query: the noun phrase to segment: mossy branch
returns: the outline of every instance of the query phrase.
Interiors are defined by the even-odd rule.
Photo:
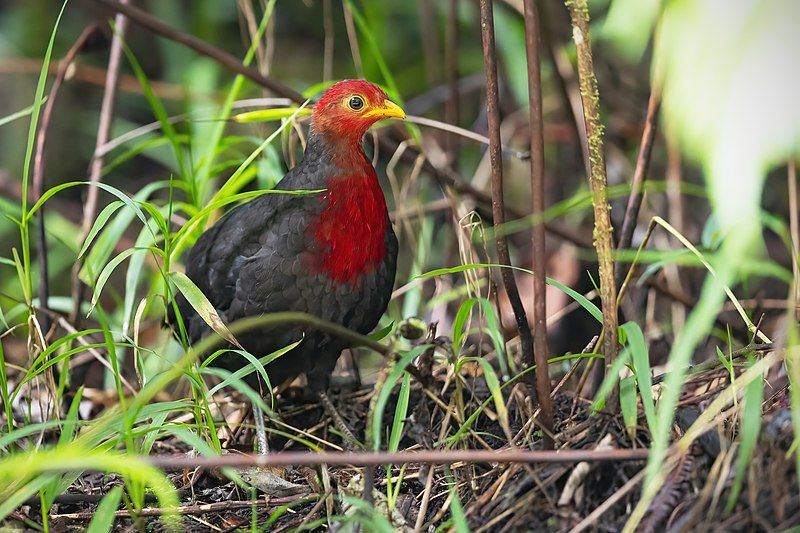
[[[595,223],[593,235],[595,248],[598,256],[600,287],[604,324],[603,351],[605,355],[606,372],[608,371],[616,357],[618,347],[617,330],[618,320],[616,308],[616,289],[614,280],[613,247],[613,229],[610,216],[610,207],[607,196],[607,180],[603,148],[603,128],[599,114],[599,92],[594,72],[589,33],[589,16],[587,0],[567,0],[566,5],[570,12],[573,35],[577,51],[577,61],[580,92],[588,141],[590,169],[589,181],[592,192]],[[614,406],[617,402],[609,399],[608,406]]]

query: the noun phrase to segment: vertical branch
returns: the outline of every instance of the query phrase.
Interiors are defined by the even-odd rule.
[[[624,217],[617,247],[619,249],[625,249],[631,246],[632,238],[637,222],[640,209],[643,198],[643,186],[645,182],[657,126],[657,118],[660,101],[659,90],[654,87],[651,91],[648,103],[643,132],[638,153],[637,161],[632,180],[631,189]],[[618,284],[624,277],[624,269],[617,264],[616,277]]]
[[[449,90],[449,95],[445,107],[445,121],[450,124],[459,125],[459,98],[458,75],[458,44],[459,36],[458,13],[458,0],[449,0],[445,37],[445,63],[446,79]],[[457,151],[458,135],[449,132],[446,138],[446,149],[450,163],[454,163],[457,158]]]
[[[427,82],[432,85],[436,83],[440,78],[440,73],[439,66],[441,58],[437,34],[436,19],[435,13],[432,5],[431,0],[419,0],[419,16],[424,58],[426,66]]]
[[[347,34],[355,69],[359,79],[364,77],[362,62],[358,40],[354,19],[349,4],[343,1],[342,5],[344,16]]]
[[[69,68],[74,62],[77,56],[97,30],[97,26],[93,24],[85,28],[59,64],[55,78],[42,113],[40,125],[37,133],[34,159],[32,184],[33,188],[33,202],[37,201],[41,198],[44,188],[45,148],[49,126],[59,91],[65,79]],[[48,306],[49,295],[48,280],[48,260],[45,225],[45,207],[43,204],[37,212],[38,228],[37,242],[39,269],[39,281],[38,294],[40,307],[46,310]],[[42,314],[40,318],[40,324],[43,335],[48,331],[50,322],[47,314]]]
[[[590,168],[587,137],[581,107],[580,92],[574,81],[574,73],[573,68],[566,54],[556,41],[551,29],[554,24],[553,14],[548,2],[542,2],[538,5],[541,9],[540,18],[541,38],[544,50],[554,70],[554,76],[557,88],[572,119],[569,123],[574,130],[578,142],[587,176],[590,172]]]
[[[587,0],[566,0],[571,15],[573,35],[577,50],[577,59],[579,82],[589,149],[590,170],[589,181],[592,192],[595,222],[594,233],[594,244],[598,255],[600,287],[604,325],[603,349],[607,372],[615,359],[617,351],[617,333],[616,290],[614,279],[613,250],[613,231],[610,215],[610,207],[607,197],[607,181],[603,149],[603,129],[599,115],[599,94],[594,71],[589,35],[589,17]],[[609,399],[607,405],[614,410],[616,404],[616,392]]]
[[[125,35],[127,28],[127,17],[120,12],[115,17],[115,30],[110,49],[108,65],[98,127],[95,150],[96,152],[108,142],[113,118],[116,93],[119,78],[122,50],[121,38]],[[81,242],[86,238],[89,232],[97,210],[99,188],[91,185],[88,189],[86,202],[84,208],[81,229]],[[83,264],[83,259],[78,259],[72,269],[72,288],[73,308],[70,322],[75,322],[80,314],[80,307],[83,299],[84,287],[79,278],[79,274]],[[101,177],[105,157],[96,154],[92,159],[90,167],[89,180],[92,184],[99,182]],[[128,4],[130,0],[119,0],[122,5]]]
[[[787,179],[789,202],[789,212],[790,232],[792,244],[792,248],[791,252],[792,258],[793,284],[794,295],[790,298],[794,306],[795,319],[800,320],[800,308],[796,307],[800,304],[800,264],[798,264],[800,251],[800,215],[798,212],[798,189],[795,163],[793,159],[788,165]]]
[[[503,172],[501,148],[499,106],[498,86],[492,5],[492,0],[480,0],[480,20],[486,82],[486,86],[489,150],[491,170],[492,208],[494,228],[498,228],[505,223],[505,211],[503,193]],[[531,332],[516,283],[513,270],[509,268],[501,268],[502,280],[514,313],[520,337],[522,358],[527,365],[533,361],[533,342]],[[506,236],[496,231],[496,246],[499,263],[507,267],[511,264]],[[536,390],[532,387],[532,392]]]
[[[538,220],[545,209],[543,113],[539,48],[540,36],[538,14],[533,0],[524,0],[525,38],[527,63],[530,115],[530,132],[532,211],[534,219]],[[552,449],[554,444],[551,435],[553,431],[553,409],[547,359],[546,294],[545,227],[540,220],[533,226],[533,241],[534,327],[533,341],[537,396],[540,402],[542,424],[545,429],[543,443],[545,449]]]
[[[323,0],[323,21],[324,41],[323,64],[323,81],[327,81],[332,79],[333,75],[334,45],[335,32],[334,27],[331,0]]]

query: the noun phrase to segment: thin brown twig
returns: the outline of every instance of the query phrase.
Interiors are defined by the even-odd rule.
[[[323,57],[323,82],[332,79],[333,75],[334,47],[335,45],[335,31],[333,19],[333,10],[331,0],[323,0],[323,30],[324,34]]]
[[[450,92],[445,103],[445,119],[448,123],[457,126],[459,122],[459,99],[458,47],[459,35],[458,12],[458,0],[449,0],[445,33],[445,55],[444,59],[447,85]],[[457,159],[458,149],[458,140],[454,134],[446,136],[446,152],[451,163]]]
[[[29,58],[9,58],[0,61],[0,75],[9,74],[26,74],[37,75],[41,72],[43,63],[41,59]],[[70,81],[84,83],[104,87],[107,74],[106,69],[85,64],[81,65],[74,65],[70,70]],[[150,80],[151,89],[160,99],[175,100],[184,100],[187,95],[183,87],[172,83],[156,80]],[[137,78],[132,75],[120,75],[119,91],[137,94],[143,94],[143,90]],[[59,68],[59,60],[50,61],[48,69],[48,77],[55,77]]]
[[[110,47],[108,65],[97,133],[95,148],[103,146],[109,139],[114,114],[114,110],[121,63],[122,49],[122,42],[127,30],[127,18],[119,12],[114,19],[115,30]],[[72,291],[73,307],[69,322],[76,324],[80,315],[80,309],[85,290],[79,276],[83,263],[83,258],[78,258],[72,268]],[[98,187],[89,187],[83,213],[81,228],[81,242],[85,239],[89,232],[97,210],[99,191]],[[98,183],[101,178],[104,158],[95,154],[92,159],[90,167],[89,182],[93,184]],[[123,6],[131,0],[121,0]]]
[[[491,450],[436,450],[389,452],[282,452],[265,455],[251,454],[238,454],[234,455],[190,457],[183,455],[172,456],[166,455],[145,458],[150,465],[165,470],[176,470],[200,468],[243,467],[266,467],[292,465],[299,466],[382,466],[388,464],[403,464],[408,463],[419,464],[452,465],[460,463],[498,464],[503,463],[572,463],[584,461],[596,462],[641,461],[647,459],[648,449],[633,449],[593,450],[535,450],[507,449],[499,451]],[[57,470],[59,465],[50,465],[50,469]]]
[[[587,135],[581,109],[580,93],[574,81],[574,70],[561,45],[556,43],[551,29],[554,23],[554,14],[548,2],[540,2],[541,12],[541,25],[542,39],[545,43],[544,49],[553,68],[554,78],[558,90],[571,118],[569,124],[579,142],[579,148],[587,175],[590,173],[590,168]]]
[[[643,198],[643,189],[646,178],[657,128],[657,118],[661,100],[658,88],[654,87],[651,91],[648,103],[645,120],[637,161],[632,180],[630,193],[619,237],[617,249],[626,249],[631,246],[633,234],[636,227],[639,213]],[[618,264],[616,270],[616,279],[618,284],[626,273],[623,267]]]
[[[300,93],[269,77],[261,74],[258,70],[244,65],[240,59],[204,41],[166,24],[142,10],[115,0],[92,0],[124,15],[132,21],[153,33],[182,44],[204,56],[210,57],[228,69],[242,75],[277,94],[284,97],[289,98],[298,103],[302,103],[306,100]]]
[[[541,222],[534,225],[532,230],[533,260],[534,312],[533,360],[526,363],[536,365],[536,387],[541,411],[540,419],[544,427],[543,448],[552,449],[554,445],[553,439],[549,436],[553,431],[553,406],[551,396],[551,385],[549,377],[547,332],[545,230],[544,226]],[[530,132],[532,216],[539,218],[545,209],[543,114],[539,49],[540,35],[538,15],[533,0],[524,0],[525,35],[529,96],[530,118]]]
[[[490,141],[488,137],[467,129],[445,122],[420,116],[411,115],[407,115],[405,119],[408,122],[445,131],[455,135],[488,145]],[[508,155],[524,160],[530,159],[531,155],[530,152],[519,151],[504,145],[501,150]]]
[[[354,19],[350,5],[346,2],[342,3],[343,12],[348,40],[355,69],[358,76],[363,78],[363,67]]]
[[[644,478],[645,470],[642,469],[600,505],[596,508],[580,522],[573,527],[569,533],[579,533],[594,525],[598,519],[623,497],[636,487]]]
[[[85,28],[65,55],[62,61],[58,62],[58,70],[42,113],[41,120],[37,133],[33,169],[33,201],[39,201],[44,191],[45,150],[48,130],[59,91],[66,78],[69,68],[74,62],[77,56],[96,32],[97,27],[94,23]],[[37,243],[38,247],[39,281],[38,293],[41,309],[47,309],[49,297],[48,272],[49,273],[45,221],[45,206],[41,205],[37,213],[38,227]],[[41,328],[44,334],[50,329],[50,317],[45,313],[40,318]]]
[[[174,513],[180,515],[195,515],[240,509],[261,508],[282,505],[309,497],[305,494],[283,498],[263,499],[252,501],[222,501],[204,504],[183,505],[173,509],[161,508],[145,508],[133,513],[127,510],[118,510],[114,512],[115,518],[126,518],[134,516],[140,517],[145,516],[161,516],[168,513]],[[82,521],[91,520],[97,511],[85,511],[81,512],[53,515],[49,518],[70,521]]]
[[[594,237],[599,265],[599,277],[604,326],[603,348],[607,373],[615,359],[618,349],[617,334],[617,300],[614,276],[613,245],[613,229],[610,217],[610,207],[607,196],[607,181],[603,148],[603,128],[599,114],[599,93],[595,76],[589,34],[589,16],[587,0],[567,0],[566,4],[569,9],[572,21],[573,37],[576,45],[579,82],[589,149],[591,169],[589,180],[592,191],[595,222]],[[615,410],[618,403],[616,400],[617,388],[615,387],[606,404]]]
[[[480,0],[480,14],[481,32],[486,80],[486,99],[489,140],[490,138],[489,152],[491,168],[491,179],[493,223],[495,228],[505,223],[505,210],[503,194],[503,166],[501,148],[498,86],[492,0]],[[525,310],[520,297],[513,270],[509,268],[501,268],[501,277],[515,317],[520,338],[522,361],[533,362],[533,341]],[[506,237],[497,235],[495,240],[499,264],[512,266]],[[535,390],[535,383],[530,383],[532,394]]]

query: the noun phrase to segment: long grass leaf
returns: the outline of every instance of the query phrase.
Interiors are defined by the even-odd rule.
[[[115,519],[115,513],[121,501],[123,490],[121,486],[115,486],[102,499],[93,514],[93,516],[86,530],[86,533],[106,533],[112,530]]]
[[[198,287],[184,273],[178,272],[169,272],[169,278],[175,285],[198,314],[216,333],[232,344],[242,349],[242,347],[235,338],[219,315],[213,305]]]

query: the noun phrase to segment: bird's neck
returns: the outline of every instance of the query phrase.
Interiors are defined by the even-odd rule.
[[[321,159],[324,163],[338,168],[348,173],[374,174],[374,169],[363,149],[363,132],[356,130],[345,129],[336,131],[321,129],[312,126],[309,132],[305,157],[311,156]]]
[[[361,148],[360,143],[355,146],[350,145],[347,153],[343,153],[340,146],[328,144],[321,153],[329,170],[326,174],[322,199],[325,204],[322,212],[312,226],[313,235],[319,246],[315,256],[314,269],[325,273],[333,280],[340,283],[348,282],[358,284],[362,276],[375,270],[385,256],[385,234],[388,223],[387,207],[375,170]],[[309,143],[316,140],[310,138]]]

